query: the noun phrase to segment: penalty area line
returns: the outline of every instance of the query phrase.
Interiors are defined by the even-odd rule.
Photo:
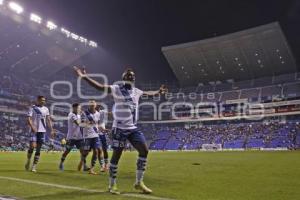
[[[44,186],[48,186],[57,188],[64,189],[74,190],[92,193],[107,193],[107,191],[102,190],[98,190],[82,188],[74,186],[70,186],[58,184],[43,182],[30,180],[26,179],[22,179],[11,177],[0,176],[0,180],[6,180],[19,182],[33,184]],[[154,196],[140,194],[126,193],[122,193],[118,196],[131,197],[143,199],[156,200],[176,200],[174,199],[167,198]]]

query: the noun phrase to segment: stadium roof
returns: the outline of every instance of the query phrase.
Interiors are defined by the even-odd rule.
[[[224,82],[230,80],[236,81],[276,75],[295,72],[297,71],[296,64],[286,39],[279,24],[277,22],[273,23],[234,33],[218,37],[193,42],[170,46],[162,47],[162,51],[175,74],[181,85],[185,86],[190,85],[197,85],[200,83],[206,83],[219,81]]]

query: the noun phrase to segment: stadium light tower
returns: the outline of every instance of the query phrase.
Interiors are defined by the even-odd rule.
[[[18,4],[14,2],[10,2],[9,5],[9,7],[10,9],[18,14],[24,13],[22,12],[24,11],[23,7],[22,7]]]
[[[68,38],[71,36],[71,32],[64,28],[61,28],[61,32],[66,35],[67,39]]]
[[[79,41],[83,43],[87,43],[87,39],[85,38],[80,36],[79,39]]]
[[[89,44],[89,46],[93,47],[97,47],[98,45],[96,42],[92,41],[90,41]]]
[[[30,20],[39,24],[41,24],[42,20],[43,19],[39,16],[33,13],[31,13],[30,18]]]
[[[75,40],[78,40],[79,38],[79,36],[77,34],[73,33],[71,33],[71,38]]]
[[[57,25],[51,21],[48,21],[46,27],[47,25],[47,28],[51,30],[55,30],[57,27]]]

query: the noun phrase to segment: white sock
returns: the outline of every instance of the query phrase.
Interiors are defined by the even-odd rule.
[[[117,173],[118,167],[117,165],[111,164],[110,167],[109,174],[110,176],[109,181],[109,185],[112,186],[115,184],[116,184]]]
[[[112,187],[115,183],[116,185],[116,178],[111,178],[110,176],[109,181],[109,186]]]
[[[136,183],[141,183],[143,180],[145,171],[141,170],[136,170]]]
[[[143,180],[146,167],[147,162],[147,158],[140,157],[137,159],[137,163],[136,178],[136,183],[141,183]]]

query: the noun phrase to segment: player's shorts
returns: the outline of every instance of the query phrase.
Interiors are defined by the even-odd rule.
[[[124,130],[116,128],[114,128],[112,134],[112,147],[113,149],[124,148],[126,147],[126,140],[128,140],[134,147],[135,145],[136,144],[146,144],[146,140],[143,133],[137,129],[129,130]]]
[[[38,144],[44,144],[45,142],[45,132],[38,132],[36,133],[31,133],[30,140],[30,142],[36,142]]]
[[[83,140],[79,139],[81,140],[69,139],[71,140],[67,140],[66,147],[67,150],[71,150],[75,147],[74,146],[78,149],[81,149],[83,145]]]
[[[108,149],[107,138],[106,140],[106,135],[102,134],[104,135],[99,135],[99,137],[102,147],[102,149],[107,150]]]
[[[96,149],[101,147],[100,141],[99,137],[94,137],[96,138],[86,138],[84,141],[83,150],[88,151],[90,151],[92,149]]]

